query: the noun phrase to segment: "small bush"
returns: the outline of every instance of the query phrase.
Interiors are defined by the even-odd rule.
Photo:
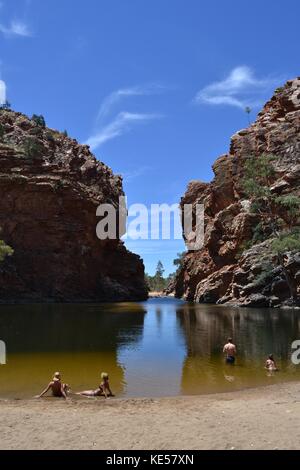
[[[262,286],[266,285],[267,282],[271,280],[273,271],[274,270],[274,266],[270,264],[266,264],[263,268],[262,272],[257,276],[254,282],[256,286]]]
[[[240,246],[235,256],[235,259],[238,261],[241,256],[242,256],[244,252],[250,249],[252,245],[252,243],[249,239],[248,241],[243,242]]]
[[[3,142],[5,133],[4,128],[0,123],[0,142]]]
[[[41,127],[35,127],[30,130],[30,134],[35,136],[38,137],[42,137],[42,131]]]
[[[293,231],[287,232],[282,232],[279,237],[273,240],[272,244],[272,248],[274,252],[283,254],[284,253],[290,251],[296,251],[300,250],[300,229],[296,227]]]
[[[47,132],[45,136],[48,142],[53,143],[55,143],[55,139],[52,133],[51,132]]]
[[[253,230],[252,244],[254,245],[258,243],[260,243],[264,241],[269,237],[270,233],[267,234],[263,226],[262,222],[258,223]]]
[[[2,261],[8,256],[12,256],[14,252],[12,248],[10,246],[6,245],[4,241],[2,240],[0,240],[0,262],[4,262]]]
[[[44,117],[41,115],[37,115],[35,113],[32,117],[32,121],[33,121],[40,127],[44,128],[46,127],[46,123]]]
[[[38,139],[31,137],[33,138],[27,138],[24,143],[24,151],[26,155],[30,158],[35,159],[42,158],[43,151],[44,149],[42,145],[39,141]]]

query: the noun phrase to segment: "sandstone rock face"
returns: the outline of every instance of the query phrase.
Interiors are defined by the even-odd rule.
[[[35,301],[107,301],[140,300],[148,298],[144,280],[144,267],[140,258],[128,251],[119,239],[100,241],[96,235],[96,226],[100,219],[96,217],[96,210],[100,203],[111,203],[118,209],[119,197],[123,195],[122,182],[120,176],[114,176],[110,168],[95,159],[88,148],[60,133],[40,126],[22,114],[0,110],[0,124],[2,132],[0,136],[0,216],[1,238],[14,249],[14,255],[0,265],[0,302]]]
[[[220,157],[213,166],[215,177],[211,183],[196,181],[191,182],[180,204],[205,204],[205,243],[201,250],[187,253],[182,268],[177,276],[175,284],[175,295],[192,301],[253,306],[278,306],[289,298],[289,291],[284,279],[283,273],[271,269],[272,260],[268,259],[268,246],[263,243],[245,251],[245,244],[253,238],[253,230],[258,222],[257,216],[249,211],[250,203],[245,197],[241,186],[245,165],[245,159],[250,156],[254,157],[263,154],[276,154],[276,174],[272,188],[273,192],[279,195],[290,194],[300,195],[300,78],[287,82],[283,88],[278,89],[273,97],[265,106],[254,123],[247,129],[240,131],[232,137],[229,153]],[[300,267],[299,257],[289,254],[286,260],[287,268],[295,278],[299,287],[300,277],[299,273]],[[265,275],[269,271],[269,280]]]

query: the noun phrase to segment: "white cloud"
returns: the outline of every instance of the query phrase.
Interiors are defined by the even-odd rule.
[[[133,180],[143,175],[151,170],[151,167],[149,166],[143,166],[141,167],[128,172],[123,172],[123,179],[124,183],[129,183]]]
[[[0,80],[0,105],[4,104],[6,101],[6,85],[4,81],[2,80]]]
[[[93,135],[87,140],[86,144],[90,146],[92,150],[96,149],[100,146],[107,141],[119,136],[131,130],[133,124],[161,118],[163,116],[156,114],[145,114],[124,112],[120,112],[112,122],[105,126]]]
[[[105,98],[101,106],[97,117],[97,121],[99,121],[108,115],[112,108],[124,98],[128,97],[137,96],[143,96],[156,94],[162,91],[165,88],[159,84],[149,84],[144,86],[138,86],[127,88],[120,89],[115,91]]]
[[[106,142],[122,135],[125,133],[130,131],[134,125],[152,120],[159,119],[163,117],[161,114],[148,113],[138,113],[123,111],[116,114],[114,118],[107,122],[107,118],[115,106],[121,102],[123,98],[138,96],[143,96],[157,94],[161,92],[165,89],[162,85],[156,84],[149,84],[144,86],[138,86],[126,88],[122,88],[112,93],[105,98],[99,110],[96,121],[96,129],[88,139],[86,143],[90,146],[92,150],[96,150],[100,146]]]
[[[9,26],[6,26],[2,24],[0,24],[0,32],[4,34],[4,36],[9,37],[19,36],[20,37],[28,37],[32,36],[32,34],[27,24],[19,20],[12,20]]]
[[[263,79],[256,78],[255,74],[251,68],[246,66],[240,66],[233,69],[230,73],[224,80],[213,83],[205,87],[197,93],[194,102],[199,104],[203,103],[213,105],[227,105],[245,109],[246,106],[255,107],[260,106],[264,100],[261,95],[266,92],[278,82],[278,79],[263,78]]]

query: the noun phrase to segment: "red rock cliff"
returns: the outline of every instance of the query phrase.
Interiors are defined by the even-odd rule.
[[[95,159],[87,146],[80,145],[75,141],[62,134],[39,125],[22,114],[11,111],[0,110],[0,226],[2,230],[0,237],[14,249],[14,255],[0,265],[0,301],[83,301],[140,300],[148,297],[144,281],[144,265],[138,256],[128,252],[121,241],[100,241],[96,236],[96,226],[99,220],[96,216],[96,209],[100,203],[111,203],[118,207],[119,196],[123,195],[122,182],[120,176],[114,176],[110,168]]]
[[[265,242],[243,251],[244,244],[252,238],[253,228],[257,224],[256,215],[249,211],[249,202],[244,198],[241,183],[246,158],[266,153],[276,155],[276,178],[272,190],[278,194],[299,194],[300,168],[300,78],[287,82],[283,88],[278,89],[273,97],[265,106],[255,122],[247,129],[241,131],[232,137],[229,153],[220,157],[213,166],[215,177],[211,184],[198,181],[191,182],[180,204],[205,204],[205,245],[200,251],[187,253],[181,270],[177,276],[175,288],[176,296],[199,302],[222,303],[231,303],[239,305],[266,306],[280,305],[288,296],[288,288],[280,272],[275,267],[268,280],[260,283],[256,281],[263,268],[263,262],[269,261]],[[300,285],[300,258],[294,255],[286,259],[287,266]]]

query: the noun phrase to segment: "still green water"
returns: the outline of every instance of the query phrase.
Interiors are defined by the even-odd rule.
[[[7,349],[7,364],[0,366],[0,398],[28,398],[39,393],[49,381],[55,371],[59,370],[63,376],[63,380],[71,385],[74,391],[96,388],[100,381],[99,374],[103,371],[110,373],[112,390],[119,396],[167,396],[221,392],[291,380],[300,380],[300,367],[291,364],[291,343],[300,337],[300,310],[242,309],[232,309],[227,307],[190,304],[168,298],[164,299],[153,299],[143,303],[103,304],[0,306],[0,340],[5,341]],[[232,336],[238,348],[238,360],[234,367],[225,365],[222,353],[223,345],[228,336]],[[264,369],[264,361],[271,351],[274,355],[281,371],[271,376]]]

